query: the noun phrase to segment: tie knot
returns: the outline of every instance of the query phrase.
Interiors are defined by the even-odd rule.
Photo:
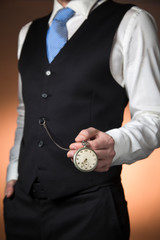
[[[60,10],[59,10],[54,19],[60,21],[61,21],[66,23],[74,14],[75,13],[72,9],[68,8],[64,8]]]

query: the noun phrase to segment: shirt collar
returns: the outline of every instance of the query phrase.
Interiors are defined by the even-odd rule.
[[[75,14],[81,15],[85,18],[87,19],[90,12],[90,11],[94,5],[99,1],[97,0],[72,0],[67,4],[67,8],[68,7],[75,11],[77,13]],[[59,10],[63,8],[61,4],[56,0],[54,0],[53,9],[53,10],[48,23],[50,24],[48,25],[50,25],[56,14]],[[99,0],[100,1],[102,0]]]

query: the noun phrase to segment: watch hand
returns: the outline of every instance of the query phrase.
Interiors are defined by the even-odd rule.
[[[87,157],[83,162],[84,163],[88,161]]]

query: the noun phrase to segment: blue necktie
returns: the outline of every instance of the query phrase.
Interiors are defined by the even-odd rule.
[[[63,47],[67,41],[68,39],[68,34],[66,24],[68,20],[72,17],[75,12],[72,9],[68,8],[63,8],[57,13],[51,25],[48,30],[46,39],[47,53],[49,63],[51,63],[55,57]]]

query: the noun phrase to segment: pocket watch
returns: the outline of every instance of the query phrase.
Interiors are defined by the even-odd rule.
[[[76,151],[76,152],[73,158],[75,167],[79,170],[83,172],[89,172],[93,171],[96,167],[98,162],[98,159],[96,154],[95,151],[94,151],[88,147],[87,148],[88,143],[84,141],[82,143],[83,147]]]
[[[73,158],[75,167],[79,170],[83,172],[89,172],[93,171],[96,167],[98,162],[98,159],[96,154],[94,150],[93,150],[88,147],[87,148],[88,142],[82,141],[82,143],[83,147],[76,151],[76,152]],[[46,120],[43,118],[39,120],[39,124],[43,126],[47,133],[49,137],[56,146],[62,150],[67,151],[68,151],[71,149],[65,148],[61,146],[54,140],[49,131],[46,123]]]

